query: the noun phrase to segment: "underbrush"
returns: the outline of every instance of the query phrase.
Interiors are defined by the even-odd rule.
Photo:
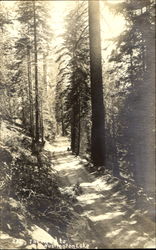
[[[28,157],[22,153],[20,158],[16,159],[16,160],[12,168],[11,196],[21,201],[25,205],[31,216],[32,221],[40,222],[41,221],[48,225],[49,230],[53,229],[53,234],[56,234],[57,237],[64,234],[65,236],[66,227],[73,215],[70,202],[60,191],[58,186],[57,177],[56,173],[52,169],[51,163],[50,163],[48,155],[45,151],[39,154],[39,155]]]
[[[20,131],[16,131],[16,127],[10,128],[8,123],[6,128],[3,123],[3,128],[5,132],[2,138],[0,150],[1,171],[0,182],[0,188],[1,194],[4,199],[12,198],[20,203],[27,210],[29,219],[34,223],[40,225],[50,233],[58,237],[62,236],[66,237],[66,228],[70,221],[74,215],[72,207],[73,200],[72,200],[61,192],[58,186],[57,174],[52,168],[52,155],[47,151],[43,150],[40,153],[33,155],[31,149],[31,139]]]

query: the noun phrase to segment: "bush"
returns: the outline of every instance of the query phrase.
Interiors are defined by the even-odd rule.
[[[35,196],[43,194],[49,197],[53,197],[59,193],[56,178],[54,174],[52,176],[51,171],[51,166],[48,161],[46,157],[44,155],[44,159],[40,156],[42,155],[27,157],[26,155],[22,154],[21,153],[21,157],[16,160],[14,165],[12,169],[12,193],[13,197],[14,195],[23,200],[31,199],[30,198],[31,196]]]
[[[11,152],[10,154],[9,150],[2,146],[0,148],[0,167],[1,165],[0,172],[0,190],[1,194],[6,195],[8,195],[10,191],[10,186],[12,175],[11,169],[12,159]]]

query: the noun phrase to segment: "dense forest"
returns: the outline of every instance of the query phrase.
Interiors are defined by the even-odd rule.
[[[96,249],[123,248],[155,248],[155,116],[155,0],[138,0],[54,1],[35,1],[0,1],[0,157],[1,169],[0,182],[1,200],[0,204],[1,214],[1,235],[0,244],[3,249],[57,249],[92,248]]]

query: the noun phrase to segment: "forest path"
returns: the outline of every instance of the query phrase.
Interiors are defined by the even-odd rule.
[[[67,138],[63,137],[58,137],[53,145],[47,144],[45,145],[45,149],[52,152],[53,156],[54,169],[58,172],[60,183],[62,190],[72,190],[75,184],[79,183],[82,192],[76,197],[78,201],[76,204],[76,208],[79,214],[76,220],[71,222],[67,229],[67,233],[73,240],[77,248],[76,243],[89,244],[90,248],[146,248],[155,248],[155,239],[153,234],[155,225],[151,221],[142,219],[143,218],[137,215],[141,212],[138,210],[134,211],[130,208],[127,197],[115,188],[116,183],[109,183],[108,176],[96,177],[92,174],[88,172],[83,163],[82,159],[73,155],[67,148],[69,147],[69,142]]]

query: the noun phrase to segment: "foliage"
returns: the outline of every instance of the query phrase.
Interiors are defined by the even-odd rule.
[[[89,39],[87,17],[87,8],[86,3],[77,3],[75,9],[71,10],[66,19],[66,31],[63,36],[64,42],[63,42],[61,51],[58,50],[59,55],[57,60],[59,63],[59,75],[56,88],[56,117],[57,121],[62,123],[62,130],[63,134],[69,134],[71,138],[71,148],[73,152],[78,155],[83,154],[88,150],[88,146],[89,142],[88,139],[90,131],[90,124],[88,121],[90,118],[90,92],[89,69]],[[86,129],[82,130],[85,125]],[[81,146],[85,144],[85,147]]]
[[[49,17],[47,4],[40,2],[35,2],[35,16],[37,19],[36,27],[37,33],[37,54],[39,59],[37,63],[38,71],[37,75],[38,79],[38,93],[37,95],[39,103],[37,108],[36,103],[35,81],[36,77],[35,74],[34,55],[34,14],[32,1],[27,1],[23,2],[17,2],[13,5],[16,11],[12,11],[12,16],[6,15],[7,17],[3,23],[2,36],[3,38],[1,42],[2,70],[1,85],[2,91],[1,98],[2,102],[1,111],[3,118],[13,120],[16,116],[16,119],[20,119],[27,134],[33,138],[35,133],[35,117],[36,109],[39,109],[39,129],[40,137],[44,137],[44,135],[51,140],[55,138],[56,128],[55,118],[53,114],[53,100],[51,97],[53,90],[49,89],[51,77],[47,63],[50,49],[50,40],[52,36],[52,32],[48,25],[48,19]],[[17,22],[18,32],[15,33],[16,36],[12,40],[9,33],[12,24],[13,28]],[[2,8],[2,11],[5,15],[5,8]],[[52,137],[49,130],[53,130]],[[47,119],[51,121],[47,123]],[[12,21],[10,25],[10,20]]]
[[[127,169],[127,174],[130,174],[135,180],[137,184],[145,187],[149,190],[152,185],[148,183],[152,181],[146,171],[151,171],[153,174],[153,163],[150,161],[148,147],[151,148],[147,141],[150,140],[152,143],[152,138],[153,134],[148,131],[153,130],[154,123],[152,118],[154,103],[154,97],[152,93],[152,90],[154,86],[152,76],[154,73],[153,68],[153,59],[151,49],[154,48],[152,12],[153,6],[153,1],[138,1],[137,5],[132,1],[127,2],[129,3],[116,4],[114,9],[111,5],[111,10],[120,13],[122,9],[122,13],[127,21],[127,26],[125,30],[119,38],[115,40],[116,48],[110,56],[109,59],[109,67],[105,76],[106,81],[111,82],[111,93],[109,87],[106,88],[107,122],[107,135],[108,133],[107,139],[110,143],[108,145],[108,150],[115,147],[115,151],[111,149],[115,162],[111,159],[114,164],[118,164],[121,169]],[[149,57],[151,57],[152,61],[149,63]],[[151,124],[147,126],[147,120]],[[150,99],[152,103],[148,103]],[[150,181],[147,180],[149,177]]]

